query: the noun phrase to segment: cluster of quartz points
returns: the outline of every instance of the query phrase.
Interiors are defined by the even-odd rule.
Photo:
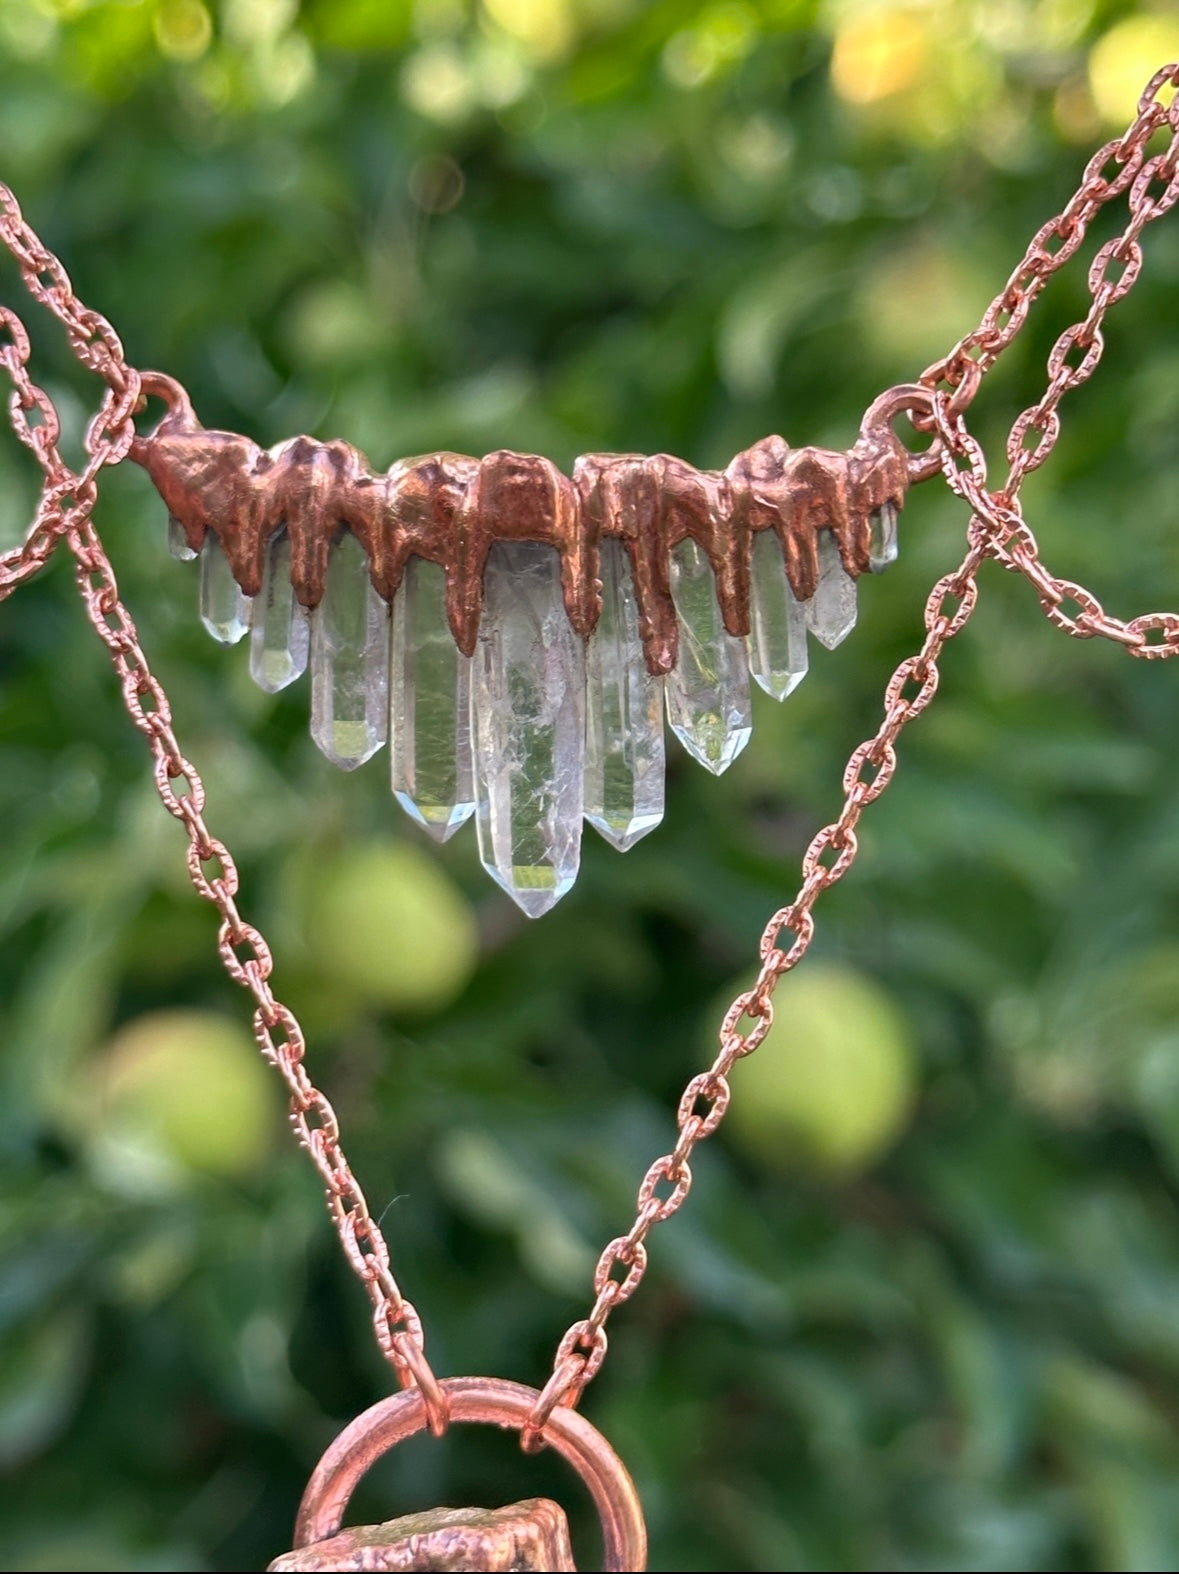
[[[829,649],[845,639],[856,621],[856,591],[829,530],[819,535],[819,585],[804,604],[793,596],[776,532],[766,529],[753,537],[751,634],[743,641],[725,632],[710,561],[694,540],[685,538],[671,553],[671,588],[680,630],[677,664],[665,678],[651,677],[644,659],[629,559],[620,541],[605,539],[601,550],[602,614],[588,642],[573,632],[565,612],[557,550],[539,542],[498,542],[487,560],[478,648],[470,659],[457,650],[446,619],[444,572],[438,565],[412,557],[391,608],[372,589],[364,549],[346,530],[331,550],[323,600],[311,614],[294,598],[288,540],[282,531],[271,542],[260,594],[251,600],[241,593],[217,538],[210,532],[200,554],[200,612],[207,630],[220,642],[235,643],[250,633],[250,673],[264,690],[276,693],[311,668],[311,734],[326,758],[344,769],[355,769],[390,741],[392,790],[406,812],[440,842],[474,815],[483,866],[530,917],[547,912],[571,887],[578,872],[583,819],[619,850],[627,850],[663,817],[665,774],[663,714],[688,753],[717,775],[732,763],[751,738],[751,678],[779,701],[794,690],[807,672],[807,632]],[[871,568],[877,572],[896,560],[896,510],[887,505],[871,519]],[[181,528],[173,522],[169,539],[174,556],[192,558]]]

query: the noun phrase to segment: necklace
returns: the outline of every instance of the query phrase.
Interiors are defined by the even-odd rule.
[[[312,1477],[295,1532],[299,1548],[275,1568],[571,1567],[562,1520],[554,1506],[532,1501],[503,1511],[450,1510],[338,1536],[348,1498],[367,1466],[411,1432],[439,1433],[464,1420],[517,1431],[526,1450],[550,1446],[585,1478],[602,1518],[607,1568],[642,1568],[646,1538],[636,1494],[624,1466],[602,1437],[576,1413],[607,1352],[606,1323],[639,1286],[647,1266],[647,1236],[684,1204],[697,1142],[713,1134],[730,1102],[729,1076],[763,1042],[773,1019],[773,995],[780,979],[802,959],[814,935],[813,906],[857,856],[856,825],[896,772],[896,739],[932,701],[942,649],[968,622],[977,601],[977,572],[988,557],[1029,580],[1050,623],[1077,638],[1107,637],[1143,659],[1179,651],[1179,614],[1151,613],[1124,622],[1106,613],[1092,591],[1051,573],[1022,514],[1023,480],[1049,456],[1058,436],[1063,396],[1089,379],[1102,354],[1105,315],[1132,288],[1141,266],[1144,227],[1179,201],[1179,107],[1159,96],[1179,85],[1179,66],[1166,66],[1146,85],[1133,125],[1091,158],[1077,194],[1041,229],[979,325],[913,385],[890,391],[866,418],[861,450],[843,457],[800,449],[812,474],[805,484],[780,449],[771,456],[781,485],[780,514],[759,526],[782,539],[784,574],[796,602],[814,601],[820,589],[819,531],[834,539],[844,573],[852,574],[891,551],[892,512],[907,482],[940,472],[971,511],[967,553],[932,589],[921,650],[900,663],[886,687],[884,721],[848,760],[840,815],[813,838],[803,861],[803,885],[765,926],[756,983],[737,997],[721,1022],[720,1050],[707,1070],[688,1081],[677,1113],[678,1139],[648,1170],[638,1191],[635,1222],[603,1250],[594,1277],[595,1302],[559,1341],[551,1375],[538,1391],[486,1377],[438,1380],[426,1356],[422,1324],[412,1304],[400,1295],[389,1252],[341,1146],[331,1105],[305,1070],[305,1042],[294,1015],[278,1000],[269,983],[273,963],[264,938],[237,910],[237,868],[225,846],[207,828],[203,786],[173,733],[169,704],[152,674],[91,517],[100,471],[134,453],[150,469],[174,431],[201,444],[217,434],[199,434],[179,391],[159,375],[143,377],[129,366],[107,321],[78,301],[60,264],[24,223],[12,194],[0,186],[0,236],[17,260],[30,293],[64,323],[74,352],[107,388],[85,437],[86,463],[71,470],[58,451],[58,414],[28,371],[29,341],[17,314],[0,307],[0,359],[15,388],[11,409],[15,432],[38,459],[45,481],[30,534],[0,560],[0,600],[40,569],[63,540],[73,557],[87,615],[112,656],[132,724],[146,737],[164,807],[185,826],[190,876],[221,917],[218,945],[227,973],[255,1002],[254,1028],[262,1052],[289,1086],[293,1129],[326,1184],[329,1208],[348,1259],[371,1301],[377,1341],[403,1391],[361,1415],[329,1450]],[[1015,420],[1007,446],[1008,472],[999,488],[989,487],[986,458],[965,424],[982,378],[1018,333],[1043,285],[1079,250],[1093,220],[1114,199],[1126,196],[1130,219],[1116,238],[1099,247],[1088,274],[1091,303],[1084,319],[1061,334],[1049,358],[1044,395]],[[641,538],[693,565],[703,551],[716,575],[722,619],[731,638],[743,632],[747,610],[739,569],[752,553],[753,525],[743,548],[710,535],[716,504]],[[685,621],[669,578],[663,597],[658,553],[644,588],[639,554],[631,553],[648,672],[673,666],[668,608]],[[217,538],[238,592],[260,594],[278,514]],[[294,588],[303,606],[330,589],[330,532],[310,530],[302,542],[285,510]],[[479,625],[477,569],[463,577],[462,563],[446,562],[449,623],[461,651]],[[560,488],[541,462],[494,455],[480,466],[475,496],[484,482]],[[593,559],[561,581],[569,627],[587,635],[595,622]],[[384,553],[406,557],[416,549],[387,528],[389,515],[359,511],[345,516],[359,541],[365,520],[385,520],[362,544],[378,580]],[[320,448],[296,438],[291,453],[300,503],[331,492]],[[170,413],[154,434],[137,437],[134,422],[145,391],[171,396]],[[184,531],[184,547],[205,547],[194,504],[161,486]],[[905,456],[889,424],[903,413],[932,444],[923,456]],[[592,546],[594,525],[540,537],[560,547],[566,564]],[[601,538],[634,514],[633,494],[624,509],[590,506],[576,518],[594,520]],[[340,445],[335,446],[351,493],[381,489]],[[666,490],[697,484],[670,460],[655,477]],[[583,501],[598,497],[611,466],[584,469]],[[501,541],[495,508],[476,510],[488,541]],[[742,455],[728,482],[730,500],[754,464]],[[647,486],[649,462],[636,462],[627,475]],[[764,476],[743,495],[766,504]],[[398,568],[385,561],[386,585],[396,595]],[[1170,138],[1164,151],[1147,156],[1156,133]],[[295,564],[296,547],[321,569]],[[845,516],[832,499],[850,498]]]

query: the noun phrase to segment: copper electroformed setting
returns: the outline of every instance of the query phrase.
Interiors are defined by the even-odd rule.
[[[854,578],[869,571],[870,516],[884,506],[902,507],[910,482],[931,474],[931,455],[909,453],[890,424],[901,411],[930,408],[929,390],[912,385],[894,388],[873,403],[849,452],[790,447],[780,436],[768,436],[736,456],[724,471],[702,471],[669,455],[591,454],[576,459],[571,479],[545,457],[499,450],[479,459],[442,451],[402,461],[378,475],[350,443],[295,437],[267,451],[240,434],[201,428],[183,386],[161,373],[143,373],[143,388],[169,406],[153,433],[132,443],[129,456],[145,467],[194,552],[213,531],[244,594],[259,593],[269,540],[283,528],[291,541],[291,580],[299,602],[312,609],[323,597],[330,545],[346,528],[365,548],[377,594],[391,602],[413,553],[438,564],[446,571],[448,621],[460,651],[473,654],[479,626],[484,568],[493,542],[527,540],[551,544],[561,553],[563,598],[572,628],[589,636],[600,615],[599,542],[607,536],[623,540],[632,564],[646,664],[653,675],[670,671],[676,660],[677,622],[670,589],[670,553],[686,536],[695,539],[712,564],[725,628],[737,638],[750,633],[750,562],[753,533],[773,528],[781,543],[791,587],[800,602],[814,596],[818,574],[818,532],[833,531],[845,569]]]

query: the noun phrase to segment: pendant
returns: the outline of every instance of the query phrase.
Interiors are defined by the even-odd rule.
[[[296,1517],[296,1550],[271,1562],[267,1574],[336,1570],[545,1570],[574,1570],[566,1518],[559,1506],[547,1499],[534,1499],[496,1510],[442,1508],[367,1527],[340,1529],[349,1500],[362,1477],[388,1450],[430,1425],[427,1405],[420,1388],[409,1387],[367,1409],[334,1440],[313,1473]],[[557,1405],[539,1430],[539,1445],[553,1447],[586,1483],[598,1511],[603,1533],[602,1569],[643,1570],[646,1566],[646,1530],[637,1494],[625,1466],[599,1432],[574,1410]],[[480,1422],[525,1434],[542,1396],[534,1389],[498,1379],[454,1378],[437,1383],[450,1422]]]
[[[572,886],[578,873],[583,821],[623,852],[657,826],[664,812],[664,719],[689,754],[716,775],[730,767],[752,732],[750,680],[783,701],[808,672],[808,636],[832,649],[857,621],[857,577],[887,568],[897,556],[897,517],[910,483],[931,473],[928,455],[911,455],[891,428],[898,412],[929,404],[924,390],[901,386],[874,401],[849,452],[790,448],[780,436],[762,439],[720,471],[700,471],[671,456],[587,454],[566,477],[544,457],[500,451],[480,460],[444,452],[404,461],[378,476],[347,443],[295,438],[265,452],[244,436],[200,427],[184,389],[162,374],[148,373],[143,386],[169,406],[154,432],[131,446],[167,504],[173,555],[200,560],[200,613],[209,634],[226,644],[250,637],[250,671],[261,687],[275,693],[311,667],[311,735],[328,760],[353,770],[389,743],[392,792],[411,817],[440,842],[474,817],[483,866],[529,917],[547,912]]]
[[[272,1561],[268,1570],[292,1574],[310,1574],[314,1571],[408,1571],[412,1570],[465,1571],[574,1571],[566,1514],[556,1503],[546,1499],[532,1499],[498,1510],[443,1508],[403,1517],[379,1525],[347,1529]]]

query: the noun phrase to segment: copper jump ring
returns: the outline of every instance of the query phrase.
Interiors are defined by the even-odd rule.
[[[585,1358],[574,1353],[560,1361],[540,1393],[529,1417],[520,1433],[520,1447],[527,1454],[537,1453],[544,1445],[544,1429],[555,1408],[571,1396],[575,1405],[580,1396],[578,1380],[586,1366]]]
[[[442,1384],[433,1371],[420,1344],[411,1336],[407,1334],[396,1341],[397,1352],[403,1361],[412,1380],[412,1386],[421,1394],[430,1433],[437,1439],[445,1435],[451,1418],[449,1403]]]
[[[880,394],[867,409],[861,425],[861,431],[868,432],[882,426],[890,426],[899,415],[920,412],[932,421],[934,413],[934,396],[929,388],[920,383],[898,384]],[[935,434],[928,448],[919,452],[906,451],[908,480],[912,484],[928,479],[941,472],[943,447],[940,436]],[[925,430],[914,421],[913,425],[916,430]]]
[[[296,1518],[295,1549],[327,1540],[339,1532],[349,1500],[363,1476],[390,1449],[428,1427],[427,1405],[421,1390],[409,1387],[362,1412],[329,1446],[310,1478]],[[628,1471],[610,1445],[590,1423],[574,1411],[558,1406],[551,1411],[541,1431],[542,1439],[571,1465],[587,1486],[599,1513],[604,1543],[603,1569],[610,1571],[643,1571],[646,1567],[646,1529],[637,1493]],[[527,1426],[542,1396],[533,1388],[500,1379],[467,1377],[444,1379],[438,1385],[446,1399],[451,1421],[489,1424],[520,1432]]]

